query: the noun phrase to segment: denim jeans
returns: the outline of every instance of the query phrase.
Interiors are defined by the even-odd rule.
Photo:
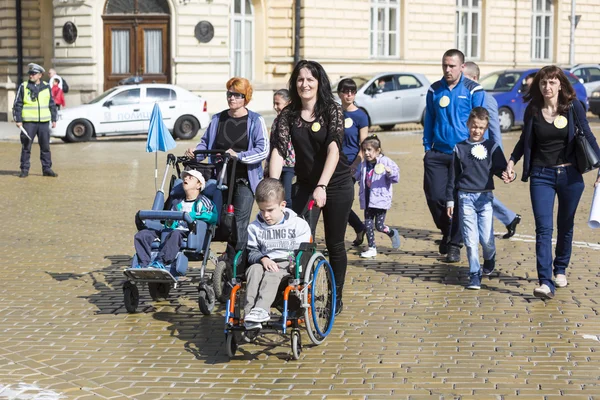
[[[479,259],[479,243],[482,247],[483,255],[484,260],[490,260],[494,257],[496,252],[493,231],[493,192],[487,192],[475,193],[458,191],[459,212],[459,216],[461,220],[462,234],[465,245],[467,249],[467,256],[469,263],[470,273],[479,273],[481,267]]]
[[[292,209],[292,182],[295,175],[294,167],[283,167],[280,178],[280,181],[284,187],[285,195],[286,207]]]
[[[510,224],[516,217],[516,213],[509,209],[498,199],[494,196],[493,205],[493,213],[494,217],[498,219],[502,223],[506,226]]]
[[[530,178],[530,193],[536,228],[536,246],[537,268],[539,283],[548,285],[554,293],[553,275],[564,274],[570,262],[572,247],[574,220],[577,207],[584,189],[583,177],[573,166],[559,167],[538,167],[534,166],[531,171]],[[554,262],[554,272],[552,266],[553,262],[552,255],[553,215],[555,197],[558,197],[558,208],[557,223],[558,231]]]

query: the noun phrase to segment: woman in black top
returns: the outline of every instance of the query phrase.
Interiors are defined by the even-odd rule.
[[[293,209],[297,212],[301,212],[312,195],[317,206],[323,210],[325,240],[335,277],[337,290],[337,302],[336,313],[342,312],[342,293],[347,265],[347,256],[344,242],[346,226],[354,195],[353,185],[348,161],[341,149],[344,132],[344,119],[342,109],[334,100],[329,80],[322,66],[316,62],[303,60],[296,65],[289,80],[290,104],[280,113],[275,135],[272,135],[273,144],[269,173],[272,178],[279,178],[288,149],[288,143],[292,141],[296,157],[295,172],[297,179],[297,192],[293,198]],[[311,221],[311,226],[315,227],[319,214],[315,213],[315,221]]]
[[[264,119],[258,114],[251,111],[246,108],[252,97],[253,90],[249,81],[245,78],[233,77],[226,84],[226,93],[229,109],[213,115],[211,122],[200,142],[196,147],[189,148],[185,154],[192,157],[194,150],[225,149],[228,154],[237,159],[235,183],[229,182],[229,187],[234,189],[232,201],[234,208],[235,228],[227,247],[227,258],[231,263],[236,252],[246,247],[248,233],[247,229],[251,215],[254,199],[254,193],[258,184],[263,178],[263,171],[262,162],[269,153],[269,139]],[[203,159],[202,155],[196,158]]]
[[[536,227],[536,252],[539,287],[534,290],[535,297],[546,299],[554,297],[555,287],[567,287],[566,271],[571,257],[575,213],[584,188],[583,177],[574,166],[576,161],[574,136],[576,123],[580,126],[589,142],[600,157],[600,152],[596,140],[589,127],[584,108],[577,99],[574,90],[563,71],[555,66],[546,66],[536,74],[524,100],[530,102],[525,112],[524,125],[520,139],[514,149],[504,176],[512,178],[514,165],[524,155],[524,162],[522,180],[526,181],[531,176],[530,194]],[[552,259],[553,213],[555,197],[558,197],[558,207],[557,224],[558,230],[555,259]],[[600,182],[600,175],[596,181]]]

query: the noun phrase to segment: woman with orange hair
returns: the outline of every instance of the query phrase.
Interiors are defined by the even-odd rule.
[[[263,117],[245,108],[252,98],[253,89],[249,81],[245,78],[233,77],[226,84],[226,93],[229,109],[213,115],[211,122],[198,145],[187,150],[185,155],[193,157],[194,150],[226,149],[227,153],[237,160],[235,182],[229,182],[229,186],[234,190],[232,202],[234,207],[235,227],[227,248],[227,260],[232,262],[236,251],[245,249],[248,235],[247,230],[251,214],[256,187],[263,178],[263,172],[262,161],[267,157],[269,149],[269,138]],[[211,159],[211,164],[216,161]]]

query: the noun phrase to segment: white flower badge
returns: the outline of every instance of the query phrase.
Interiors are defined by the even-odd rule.
[[[477,144],[471,147],[471,155],[475,158],[479,160],[484,160],[486,159],[488,155],[488,151],[487,150],[484,146],[480,144]]]

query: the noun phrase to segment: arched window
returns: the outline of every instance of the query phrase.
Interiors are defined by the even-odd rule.
[[[105,10],[105,14],[170,14],[169,7],[166,0],[107,0]]]
[[[253,7],[250,0],[234,0],[233,4],[231,36],[232,40],[231,46],[232,60],[232,75],[237,76],[244,77],[251,80],[253,76],[253,53],[252,51],[254,39],[254,24]]]

